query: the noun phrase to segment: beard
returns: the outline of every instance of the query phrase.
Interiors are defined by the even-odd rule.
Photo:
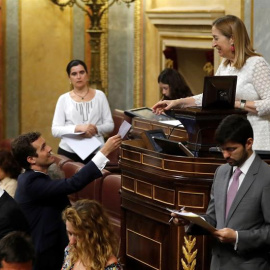
[[[240,166],[247,160],[248,156],[248,153],[244,148],[243,151],[239,159],[238,160],[230,158],[231,157],[226,158],[226,162],[231,166],[235,166],[239,167]]]

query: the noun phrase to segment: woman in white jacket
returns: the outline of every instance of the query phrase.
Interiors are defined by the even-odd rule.
[[[248,111],[247,117],[251,124],[254,132],[254,139],[253,150],[270,150],[270,67],[264,58],[253,49],[244,23],[238,17],[231,15],[227,15],[215,20],[212,25],[212,34],[213,38],[212,45],[223,59],[215,75],[237,75],[237,81],[235,108],[239,108]],[[160,114],[164,111],[179,107],[201,106],[202,102],[202,94],[191,97],[172,100],[160,101],[153,106],[153,110],[156,114]]]

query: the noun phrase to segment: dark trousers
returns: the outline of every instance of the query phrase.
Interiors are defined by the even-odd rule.
[[[66,151],[63,149],[59,147],[57,153],[61,155],[63,155],[67,157],[76,162],[80,162],[84,164],[87,164],[95,155],[96,154],[91,154],[84,160],[81,159],[77,154]]]

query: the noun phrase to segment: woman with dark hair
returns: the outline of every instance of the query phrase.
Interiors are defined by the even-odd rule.
[[[182,76],[177,70],[170,68],[166,68],[159,74],[158,78],[158,82],[163,95],[162,100],[170,100],[188,97],[194,96],[193,95],[190,89]]]
[[[215,75],[237,75],[237,81],[235,108],[239,108],[248,111],[247,117],[253,127],[254,133],[254,140],[253,149],[258,150],[270,150],[270,67],[263,57],[254,50],[251,44],[245,25],[238,17],[231,15],[227,15],[215,20],[212,25],[212,35],[213,37],[212,46],[217,49],[218,53],[223,59]],[[175,107],[180,107],[201,106],[202,102],[202,94],[191,97],[159,102],[153,106],[153,111],[157,114]]]
[[[94,89],[89,86],[89,78],[86,64],[80,60],[73,60],[68,63],[66,70],[68,77],[72,86],[72,90],[60,96],[57,102],[52,125],[52,136],[61,138],[63,135],[75,133],[83,133],[79,136],[90,138],[94,136],[101,142],[101,147],[104,143],[104,136],[110,133],[114,129],[114,124],[107,99],[104,93],[100,90]],[[58,153],[66,156],[77,162],[82,162],[86,164],[95,154],[94,152],[83,161],[69,146],[62,138],[61,140],[59,146]]]
[[[121,270],[122,268],[115,256],[117,253],[117,241],[111,224],[105,211],[97,201],[84,199],[86,200],[79,200],[72,206],[63,211],[62,217],[66,225],[66,228],[69,239],[69,244],[65,250],[65,257],[62,270],[78,270],[76,269],[85,270]]]
[[[10,152],[5,150],[1,150],[0,153],[0,187],[4,190],[12,197],[14,197],[17,186],[17,178],[19,174],[20,174],[22,169],[16,161]]]

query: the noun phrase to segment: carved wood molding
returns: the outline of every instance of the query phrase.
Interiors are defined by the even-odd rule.
[[[133,97],[134,101],[133,104],[134,108],[141,107],[144,105],[143,102],[143,47],[143,17],[142,13],[143,5],[143,1],[139,0],[135,0],[134,22],[134,88]]]

